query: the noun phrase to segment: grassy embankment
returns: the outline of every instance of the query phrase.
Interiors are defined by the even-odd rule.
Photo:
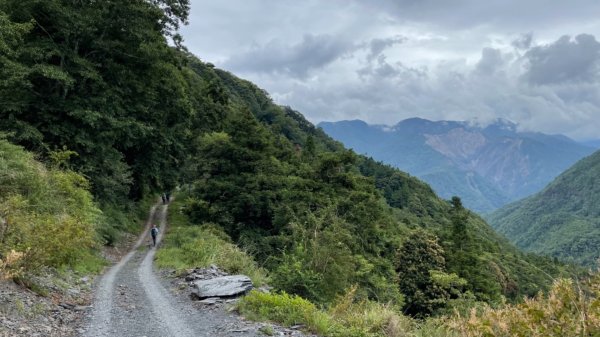
[[[244,274],[251,278],[255,286],[262,286],[267,280],[267,271],[259,267],[252,257],[236,246],[222,230],[214,225],[208,224],[196,225],[191,223],[187,217],[181,210],[184,203],[185,196],[181,195],[171,203],[168,218],[169,226],[161,247],[157,254],[156,263],[160,268],[171,268],[183,273],[185,269],[207,267],[213,264],[218,266],[228,273],[237,274]]]

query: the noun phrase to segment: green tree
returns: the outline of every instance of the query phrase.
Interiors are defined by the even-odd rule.
[[[452,207],[451,210],[450,218],[452,225],[452,237],[453,243],[457,250],[462,251],[466,245],[468,245],[471,238],[468,232],[467,227],[468,213],[463,207],[461,199],[454,195],[451,199],[450,203]]]
[[[137,198],[147,190],[175,184],[175,170],[185,150],[184,142],[179,141],[192,113],[192,106],[187,97],[188,85],[180,70],[181,60],[176,50],[168,46],[165,36],[173,36],[180,22],[186,22],[188,6],[187,1],[121,1],[7,0],[0,3],[2,25],[11,29],[2,37],[6,45],[14,47],[1,62],[10,64],[12,90],[0,90],[0,100],[8,103],[0,106],[0,129],[13,133],[12,139],[28,148],[42,153],[65,146],[79,155],[73,162],[74,168],[91,179],[93,191],[104,200],[115,200],[128,193]]]
[[[470,231],[470,226],[468,226],[469,217],[469,213],[462,205],[461,199],[455,195],[451,200],[450,218],[452,226],[451,231],[452,251],[447,254],[449,269],[468,281],[468,287],[476,296],[480,300],[491,302],[500,300],[501,289],[498,280],[498,276],[492,269],[492,262],[484,259],[484,248],[474,238]]]
[[[439,244],[436,236],[423,230],[415,230],[409,236],[398,253],[398,271],[400,291],[405,295],[406,302],[403,311],[410,315],[418,317],[422,317],[430,315],[436,310],[444,306],[449,298],[449,292],[447,288],[436,282],[432,276],[437,272],[445,272],[445,267],[444,250]]]

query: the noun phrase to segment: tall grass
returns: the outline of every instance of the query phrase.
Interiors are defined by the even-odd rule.
[[[331,316],[320,310],[312,303],[296,295],[290,295],[284,292],[277,294],[269,294],[253,290],[246,296],[242,300],[238,305],[237,309],[249,319],[257,321],[273,321],[287,326],[291,326],[299,324],[305,325],[307,329],[314,333],[324,336],[331,336],[331,333],[342,328]]]
[[[560,279],[555,282],[547,295],[539,294],[536,298],[527,299],[522,303],[514,305],[509,305],[499,308],[486,308],[480,311],[473,310],[468,316],[455,315],[448,323],[449,328],[462,336],[469,337],[491,336],[498,337],[529,336],[560,337],[595,337],[600,336],[600,276],[596,275],[584,283],[575,283],[571,280]]]
[[[232,243],[227,235],[218,227],[210,224],[198,225],[193,225],[181,211],[182,201],[178,199],[172,202],[169,214],[169,226],[161,247],[157,254],[156,265],[163,268],[171,268],[181,271],[191,268],[202,267],[207,267],[213,264],[218,266],[226,272],[234,274],[244,274],[251,278],[255,286],[262,286],[267,280],[267,272],[258,266],[251,256]]]
[[[448,334],[436,324],[419,325],[416,321],[402,315],[392,306],[366,300],[357,300],[355,295],[357,288],[353,287],[343,296],[339,297],[329,309],[320,309],[310,302],[297,296],[288,294],[284,292],[268,294],[256,291],[252,291],[239,302],[237,308],[239,312],[251,320],[260,321],[270,321],[289,326],[299,324],[304,326],[306,330],[327,337],[399,337],[410,336],[447,337],[454,336]]]

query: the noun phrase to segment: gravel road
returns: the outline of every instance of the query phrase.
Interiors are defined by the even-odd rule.
[[[131,251],[102,277],[96,287],[96,293],[91,312],[87,318],[88,322],[81,335],[85,337],[100,337],[117,336],[130,337],[187,336],[236,337],[262,336],[258,331],[261,325],[247,322],[236,315],[221,308],[202,307],[194,303],[188,298],[168,289],[169,281],[159,278],[153,269],[152,263],[157,249],[150,245],[149,230],[152,223],[159,224],[160,232],[156,242],[159,243],[166,228],[166,217],[168,206],[157,204],[151,208],[145,230]]]

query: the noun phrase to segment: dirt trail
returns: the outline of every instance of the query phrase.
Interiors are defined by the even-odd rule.
[[[185,337],[192,336],[231,337],[236,336],[247,337],[260,335],[257,331],[260,326],[242,321],[239,317],[220,309],[203,308],[195,304],[186,296],[176,295],[168,290],[169,282],[159,278],[153,269],[152,263],[157,249],[147,244],[149,237],[149,228],[152,223],[159,224],[160,231],[157,241],[157,247],[165,231],[168,205],[157,205],[151,208],[144,232],[129,253],[106,273],[98,283],[93,308],[88,318],[88,322],[82,336],[86,337],[131,336],[159,337],[170,336]]]

